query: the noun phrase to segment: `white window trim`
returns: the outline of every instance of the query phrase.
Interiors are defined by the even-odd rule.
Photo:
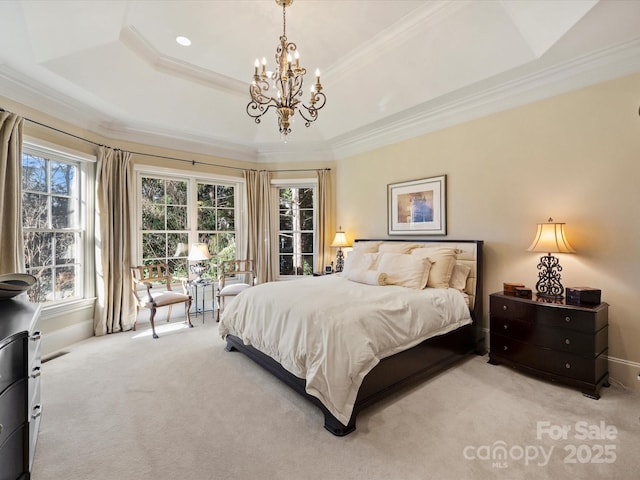
[[[135,188],[136,208],[136,213],[134,222],[135,234],[133,257],[138,265],[142,263],[142,252],[140,247],[142,243],[142,233],[140,221],[141,177],[147,176],[170,179],[189,180],[201,181],[207,183],[230,183],[236,186],[235,210],[236,214],[235,222],[236,244],[237,251],[242,252],[246,250],[247,225],[248,219],[246,209],[246,193],[244,178],[218,174],[212,174],[200,172],[186,172],[182,170],[160,167],[154,167],[150,165],[135,165],[134,169],[136,180]],[[190,219],[197,218],[197,200],[194,196],[196,192],[189,190],[187,199]],[[195,226],[189,224],[189,244],[198,241],[191,238],[196,230]]]
[[[313,261],[314,267],[317,263],[318,249],[319,247],[317,229],[318,221],[318,182],[317,178],[301,178],[297,179],[272,179],[270,183],[272,188],[278,189],[284,187],[314,188],[313,204],[314,212],[313,216],[314,228],[314,248]],[[299,279],[301,275],[280,275],[279,271],[279,243],[277,238],[280,230],[278,226],[276,237],[272,238],[271,244],[273,245],[271,254],[278,260],[276,263],[277,271],[276,280],[288,280]],[[275,206],[275,212],[276,218],[279,218],[279,200]],[[275,197],[279,199],[279,195]]]
[[[70,309],[79,310],[94,306],[95,302],[95,193],[95,188],[90,191],[90,186],[95,186],[95,165],[97,161],[96,156],[88,154],[43,140],[28,136],[23,136],[23,152],[39,155],[49,159],[74,160],[80,165],[80,195],[81,201],[80,222],[85,225],[85,233],[83,237],[83,261],[84,269],[82,276],[83,298],[76,298],[69,300],[58,300],[42,304],[42,319],[52,318],[68,313]]]

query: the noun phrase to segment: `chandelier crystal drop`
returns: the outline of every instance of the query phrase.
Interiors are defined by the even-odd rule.
[[[255,123],[261,123],[261,117],[267,113],[272,107],[276,109],[280,134],[284,139],[291,131],[291,120],[297,110],[304,119],[306,128],[318,118],[318,111],[324,107],[326,100],[320,81],[320,72],[316,69],[316,83],[311,86],[310,93],[309,106],[301,103],[303,92],[303,79],[307,69],[300,66],[300,60],[296,44],[288,41],[286,34],[286,7],[292,4],[294,0],[274,0],[283,8],[283,32],[275,56],[276,68],[274,72],[267,71],[266,57],[261,62],[256,59],[253,80],[249,88],[251,99],[246,108],[248,115],[255,119]],[[276,95],[271,94],[274,90]]]

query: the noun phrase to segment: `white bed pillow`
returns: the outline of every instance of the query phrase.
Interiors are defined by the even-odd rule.
[[[449,283],[451,287],[461,291],[465,291],[467,280],[471,271],[471,267],[460,263],[456,263],[453,269],[451,278]]]
[[[429,275],[431,264],[430,260],[426,257],[418,258],[408,254],[396,253],[381,253],[377,267],[377,271],[386,273],[386,285],[395,285],[417,289],[422,289],[426,286]]]
[[[363,253],[374,253],[378,252],[378,247],[384,242],[380,241],[361,241],[353,243],[353,251]]]
[[[429,276],[427,283],[427,287],[434,288],[449,288],[451,278],[457,259],[457,254],[461,252],[459,249],[444,247],[424,247],[411,250],[411,255],[418,258],[428,258],[432,264],[430,269]]]
[[[384,242],[378,246],[378,251],[382,253],[388,252],[391,253],[402,253],[406,254],[410,253],[413,249],[418,247],[420,244],[412,242]]]
[[[343,269],[343,276],[349,277],[350,271],[371,270],[376,268],[378,258],[380,254],[376,253],[363,253],[358,250],[353,250],[347,257]]]

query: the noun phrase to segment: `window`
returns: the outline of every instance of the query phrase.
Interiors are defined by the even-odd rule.
[[[86,214],[83,210],[86,206],[86,162],[77,157],[26,143],[23,148],[22,165],[22,193],[23,209],[22,213],[25,254],[25,264],[27,272],[37,278],[37,283],[28,292],[31,302],[56,302],[81,299],[85,297],[85,289],[84,280],[87,275],[84,258],[87,231]]]
[[[235,187],[233,186],[210,183],[197,182],[197,235],[198,241],[209,245],[209,251],[217,253],[217,261],[231,260],[236,258]]]
[[[167,263],[172,273],[176,275],[187,275],[187,261],[186,256],[189,240],[188,209],[188,182],[183,180],[172,180],[148,177],[141,177],[142,255],[144,264],[161,263]]]
[[[314,270],[316,245],[314,227],[315,223],[315,186],[278,186],[279,208],[279,252],[279,275],[284,276],[311,275]]]
[[[190,244],[198,242],[207,243],[211,254],[216,256],[215,261],[210,262],[207,270],[202,276],[206,278],[217,278],[216,264],[224,260],[235,258],[237,237],[236,220],[238,204],[237,192],[238,182],[229,181],[186,178],[167,177],[140,173],[140,199],[141,211],[139,244],[143,263],[148,264],[162,262],[168,264],[172,275],[189,277],[188,255]]]

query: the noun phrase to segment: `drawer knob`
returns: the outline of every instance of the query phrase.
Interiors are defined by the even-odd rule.
[[[571,317],[567,316],[565,318],[565,322],[567,322],[567,323],[571,322]]]
[[[504,346],[503,349],[505,351],[509,350],[508,349],[508,346]]]
[[[570,345],[571,342],[570,339],[566,338],[568,339],[565,339],[565,343],[566,345]]]
[[[565,368],[569,369],[571,368],[571,364],[567,362],[565,365]]]
[[[508,329],[508,325],[504,324],[506,325],[503,326],[506,331]]]
[[[504,311],[508,310],[508,306],[507,305],[503,305],[503,307],[502,307]]]

